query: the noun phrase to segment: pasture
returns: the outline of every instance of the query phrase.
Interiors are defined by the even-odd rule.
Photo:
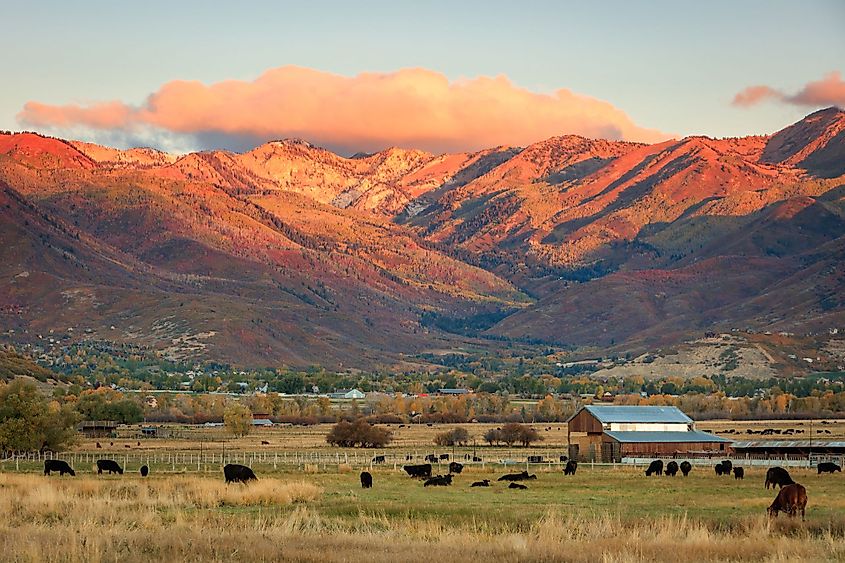
[[[224,486],[222,472],[201,474],[157,471],[144,480],[135,471],[121,476],[97,476],[88,468],[77,468],[77,477],[47,477],[34,473],[0,473],[0,546],[7,561],[23,561],[260,560],[335,561],[459,560],[544,561],[677,561],[682,552],[684,560],[796,560],[819,561],[845,559],[845,478],[840,474],[819,476],[807,470],[792,470],[794,478],[806,486],[810,498],[806,522],[768,519],[764,511],[777,493],[763,488],[764,469],[752,468],[742,481],[716,476],[711,469],[695,468],[689,477],[650,477],[630,467],[583,467],[572,478],[537,468],[538,480],[526,482],[528,490],[512,490],[494,480],[504,472],[501,468],[468,467],[449,487],[423,488],[422,483],[388,467],[373,469],[374,488],[361,489],[358,471],[346,467],[314,473],[299,471],[259,471],[257,484]],[[493,480],[491,488],[469,488],[471,482],[485,478]]]

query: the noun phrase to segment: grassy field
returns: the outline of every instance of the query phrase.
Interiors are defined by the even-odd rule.
[[[820,476],[798,469],[792,475],[807,487],[809,498],[807,521],[769,520],[764,511],[776,493],[763,487],[763,469],[752,469],[744,481],[716,477],[709,471],[695,469],[689,478],[647,477],[630,468],[581,468],[576,476],[540,472],[525,491],[511,490],[496,482],[488,489],[468,487],[473,480],[497,477],[501,472],[474,470],[456,477],[452,488],[428,488],[394,470],[374,470],[374,489],[361,490],[357,470],[325,473],[260,473],[258,484],[224,486],[221,475],[153,474],[145,480],[135,473],[112,477],[80,474],[76,478],[13,473],[0,473],[0,508],[5,516],[0,526],[0,545],[6,561],[62,561],[233,560],[256,561],[301,560],[315,561],[480,560],[514,561],[741,560],[845,560],[845,478],[840,474]]]

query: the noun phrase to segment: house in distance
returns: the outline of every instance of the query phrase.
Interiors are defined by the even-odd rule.
[[[587,405],[578,410],[568,421],[568,433],[570,448],[570,457],[584,461],[620,462],[623,457],[670,456],[697,453],[711,453],[726,452],[731,444],[730,440],[697,430],[693,421],[676,407],[655,406]]]

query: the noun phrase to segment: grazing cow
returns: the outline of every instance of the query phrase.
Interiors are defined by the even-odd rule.
[[[118,463],[112,460],[105,459],[96,461],[97,471],[98,475],[106,471],[110,474],[114,473],[123,474],[123,470]]]
[[[679,466],[682,473],[684,477],[687,477],[691,470],[692,469],[692,465],[687,461],[683,461]]]
[[[261,443],[261,445],[270,445],[270,442],[265,440],[262,440]]]
[[[808,500],[806,490],[801,484],[793,483],[782,487],[773,502],[768,509],[768,512],[771,517],[776,517],[780,511],[786,512],[791,517],[795,517],[800,509],[802,520],[803,521],[805,517],[805,509]]]
[[[68,463],[62,460],[55,459],[53,460],[45,460],[44,469],[44,475],[50,476],[51,472],[58,471],[62,477],[66,472],[72,476],[76,476],[74,470],[70,467]]]
[[[732,470],[732,462],[729,460],[723,460],[721,463],[723,467],[723,474],[730,475],[730,474]]]
[[[425,461],[432,463],[437,463],[438,459],[436,455],[434,454],[430,454],[425,457]]]
[[[462,471],[464,466],[460,463],[456,462],[450,462],[449,467],[449,473],[460,474]]]
[[[128,449],[132,447],[128,444],[125,444],[124,447]]]
[[[741,467],[734,467],[733,470],[734,475],[735,479],[740,480],[744,480],[744,469]]]
[[[773,489],[776,484],[780,489],[787,485],[795,484],[787,470],[781,467],[772,467],[767,470],[765,484],[767,490],[771,485]]]
[[[831,462],[820,462],[817,467],[818,473],[819,474],[826,472],[831,474],[837,471],[841,473],[841,468],[838,464]]]
[[[413,456],[409,454],[407,455],[406,456],[405,461],[411,461],[413,458]]]
[[[140,440],[139,442],[138,440],[136,445],[138,446],[141,446]]]
[[[559,457],[559,461],[562,463],[564,463],[568,461],[568,457],[564,455],[563,455]]]
[[[482,458],[481,457],[473,456],[472,459],[473,462],[482,462]]]
[[[665,471],[665,475],[674,477],[678,473],[679,467],[676,461],[670,461],[667,465]]]
[[[406,465],[402,467],[410,477],[417,478],[430,478],[432,471],[432,464],[421,464],[417,465]]]
[[[450,458],[449,454],[440,454],[439,456],[439,460],[448,461]]]
[[[488,479],[484,479],[484,480],[473,482],[470,487],[488,487],[490,486],[489,482],[490,483]]]
[[[385,456],[383,455],[378,455],[374,457],[373,456],[372,463],[375,464],[381,464],[385,463]]]
[[[506,474],[498,478],[497,481],[518,481],[527,480],[532,478],[536,478],[536,476],[530,476],[527,471],[521,471],[523,472],[512,474]]]
[[[238,464],[228,464],[224,466],[224,475],[226,484],[233,482],[239,482],[247,485],[249,481],[258,480],[251,468]]]
[[[528,487],[519,483],[511,482],[508,487],[510,489],[526,490]]]
[[[360,473],[360,479],[362,488],[367,489],[372,488],[373,482],[372,476],[369,472],[365,471]]]
[[[140,469],[140,473],[142,477],[146,477],[148,475],[149,471],[149,469],[147,465],[143,465]]]
[[[647,477],[653,475],[662,475],[663,471],[663,460],[653,460],[650,464],[648,468],[646,469],[645,474]]]
[[[577,461],[571,459],[567,461],[564,471],[564,475],[575,475],[578,466]]]
[[[424,487],[433,486],[448,486],[452,484],[452,475],[446,475],[444,476],[440,475],[427,479],[424,483]]]
[[[98,442],[96,442],[96,447],[97,449],[101,449],[102,447],[100,443]]]

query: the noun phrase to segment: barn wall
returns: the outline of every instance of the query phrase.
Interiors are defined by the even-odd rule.
[[[570,434],[570,456],[580,461],[600,461],[602,449],[602,434],[578,432]]]
[[[624,443],[620,445],[621,455],[636,454],[647,454],[670,455],[675,453],[690,452],[713,451],[727,451],[728,444],[724,443],[708,442],[683,442],[679,443],[667,442],[661,442],[659,443]]]
[[[610,423],[610,431],[689,431],[689,424],[685,423],[632,423]]]
[[[568,422],[569,430],[572,434],[576,432],[583,433],[601,433],[603,430],[601,423],[591,414],[585,410],[581,410],[573,419]]]

